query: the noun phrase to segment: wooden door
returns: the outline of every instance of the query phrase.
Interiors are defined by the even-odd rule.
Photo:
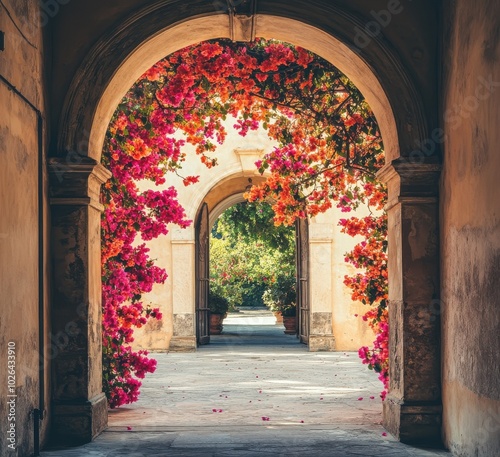
[[[296,249],[297,285],[297,323],[297,334],[301,343],[308,344],[309,335],[310,317],[309,288],[309,248],[308,219],[298,219],[296,223]]]
[[[204,345],[210,343],[209,322],[209,310],[208,306],[209,290],[209,217],[207,204],[203,203],[196,222],[196,238],[195,261],[196,265],[195,269],[196,273],[196,333],[198,345]]]

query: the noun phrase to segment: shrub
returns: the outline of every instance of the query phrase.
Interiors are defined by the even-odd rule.
[[[215,293],[211,292],[209,295],[209,301],[208,306],[211,313],[216,314],[226,314],[229,308],[229,304],[228,300],[224,297]]]
[[[296,280],[294,276],[288,275],[279,275],[276,279],[264,293],[263,298],[264,304],[270,308],[274,312],[279,312],[284,316],[293,316],[296,312]]]

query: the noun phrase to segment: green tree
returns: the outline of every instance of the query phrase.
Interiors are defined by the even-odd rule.
[[[227,298],[230,304],[231,310],[243,305],[252,306],[264,306],[263,295],[284,282],[293,282],[295,277],[295,232],[292,227],[280,226],[275,226],[273,222],[274,213],[267,203],[241,203],[226,210],[220,217],[214,226],[211,239],[211,291]]]

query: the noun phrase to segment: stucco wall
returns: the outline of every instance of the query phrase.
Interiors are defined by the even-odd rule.
[[[38,276],[38,158],[38,121],[36,112],[20,95],[9,89],[9,84],[15,86],[20,93],[42,112],[44,96],[42,83],[43,51],[42,30],[38,22],[37,3],[29,0],[3,0],[0,10],[0,29],[5,35],[5,49],[0,53],[0,163],[0,359],[2,378],[0,401],[0,455],[29,456],[33,451],[34,430],[32,410],[39,407],[39,381]],[[7,350],[9,342],[15,343],[15,392],[7,392]],[[16,423],[15,450],[7,447],[11,442],[7,433],[12,423]],[[7,402],[15,399],[15,422],[8,416],[10,412]],[[43,442],[48,423],[46,419],[41,425]],[[45,392],[48,400],[48,384],[46,375]],[[18,397],[6,397],[11,393]],[[45,323],[49,319],[45,312]],[[48,289],[47,278],[44,285]]]
[[[446,138],[441,190],[442,307],[444,442],[457,456],[492,456],[500,453],[500,367],[498,353],[500,329],[500,187],[498,183],[500,164],[499,146],[500,142],[500,3],[495,0],[476,2],[459,0],[446,2],[446,32],[443,48],[445,56],[443,115]]]

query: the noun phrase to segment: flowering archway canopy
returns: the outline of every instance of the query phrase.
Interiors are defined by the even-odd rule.
[[[363,202],[380,211],[385,199],[385,190],[373,177],[384,161],[382,141],[375,117],[360,92],[345,75],[330,63],[306,50],[286,43],[261,39],[248,43],[237,43],[222,39],[199,43],[171,54],[148,70],[127,93],[118,107],[109,126],[102,162],[112,171],[113,177],[104,187],[102,197],[104,202],[102,259],[103,269],[104,344],[105,389],[112,407],[137,399],[139,384],[133,376],[141,377],[155,367],[145,353],[135,353],[130,348],[133,327],[143,325],[149,317],[160,317],[159,310],[148,307],[141,302],[141,295],[166,278],[166,272],[152,264],[145,243],[136,243],[137,234],[145,241],[167,233],[169,223],[186,227],[189,223],[173,189],[139,191],[137,181],[147,179],[159,185],[166,183],[165,173],[181,173],[187,143],[193,145],[202,162],[209,168],[217,164],[217,145],[225,141],[227,120],[234,117],[234,127],[242,136],[263,126],[278,145],[255,165],[267,178],[264,183],[251,189],[246,196],[251,201],[267,199],[274,202],[275,223],[290,225],[298,217],[314,216],[335,204],[347,213]],[[345,278],[355,298],[379,307],[372,325],[383,320],[386,301],[385,217],[370,216],[358,221],[345,219],[342,223],[347,233],[364,235],[366,244],[346,259],[367,272],[360,277]],[[184,185],[196,184],[198,176],[184,176]],[[377,362],[376,369],[386,375],[386,361]],[[362,352],[372,368],[375,362],[367,359],[373,354],[369,350]]]

